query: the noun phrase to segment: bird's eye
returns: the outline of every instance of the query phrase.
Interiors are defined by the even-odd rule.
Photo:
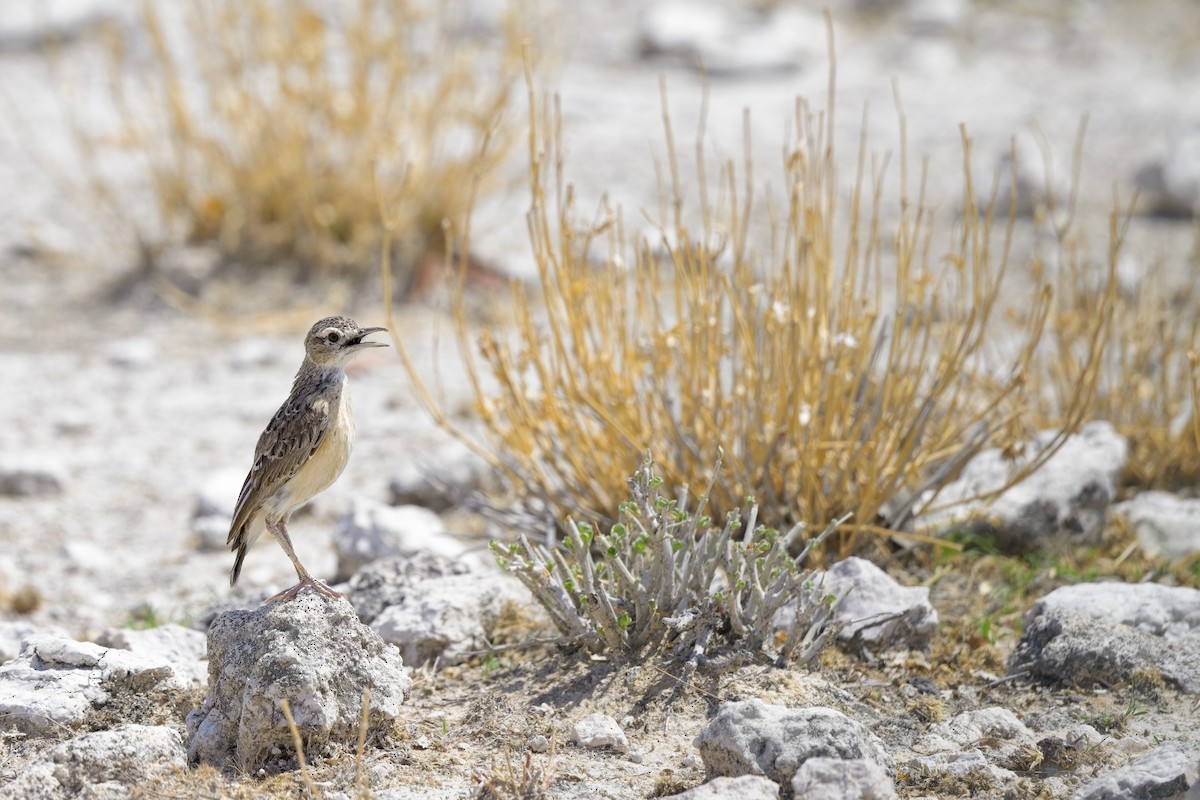
[[[339,342],[341,338],[340,334],[336,331],[330,331],[327,335],[328,342],[335,344]]]

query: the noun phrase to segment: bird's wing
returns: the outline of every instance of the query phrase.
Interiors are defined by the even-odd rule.
[[[247,524],[263,503],[292,477],[317,449],[332,426],[331,404],[328,397],[317,397],[309,395],[292,395],[276,413],[259,439],[256,449],[254,463],[246,478],[239,496],[227,543],[232,545],[243,526]]]

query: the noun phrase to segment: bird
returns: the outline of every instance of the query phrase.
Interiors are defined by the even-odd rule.
[[[345,367],[362,350],[387,346],[384,342],[369,341],[364,337],[387,330],[379,327],[364,328],[348,317],[334,316],[321,319],[312,326],[304,340],[305,355],[286,401],[282,404],[258,439],[252,466],[240,491],[226,544],[237,554],[230,575],[230,587],[237,585],[247,550],[265,529],[273,535],[293,563],[299,583],[268,599],[268,603],[291,600],[305,587],[331,599],[344,597],[326,584],[313,578],[298,559],[286,528],[290,515],[337,480],[350,458],[355,432]]]

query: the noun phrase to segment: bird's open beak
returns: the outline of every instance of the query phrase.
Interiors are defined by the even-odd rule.
[[[374,341],[364,341],[365,337],[371,334],[379,332],[386,332],[387,328],[378,327],[362,328],[358,333],[349,343],[352,347],[361,348],[388,347],[387,343]]]

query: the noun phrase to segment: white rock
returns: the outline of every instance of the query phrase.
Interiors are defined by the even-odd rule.
[[[1171,639],[1141,631],[1129,625],[1063,608],[1047,608],[1033,619],[1027,618],[1024,631],[1009,660],[1008,672],[1068,684],[1113,686],[1131,681],[1141,670],[1157,670],[1164,680],[1190,693],[1200,693],[1200,635],[1183,635]]]
[[[143,337],[132,337],[112,342],[105,351],[110,363],[117,366],[129,368],[145,368],[153,365],[158,358],[158,347],[154,340]]]
[[[1194,759],[1188,759],[1175,743],[1167,743],[1134,760],[1127,765],[1097,779],[1072,794],[1072,800],[1117,800],[1121,798],[1155,798],[1179,797],[1191,787],[1197,786],[1200,781]]]
[[[1026,626],[1042,614],[1071,611],[1090,617],[1108,619],[1172,641],[1200,636],[1200,590],[1187,587],[1173,587],[1150,583],[1095,582],[1061,587],[1036,600],[1025,615]]]
[[[1069,437],[1059,450],[1039,468],[986,505],[977,499],[1001,489],[1024,461],[1044,449],[1055,433],[1043,432],[1025,445],[1025,455],[1010,461],[997,448],[982,451],[967,464],[958,480],[954,481],[935,496],[926,497],[916,520],[916,530],[933,535],[965,527],[992,535],[1003,551],[1023,552],[1037,549],[1061,538],[1074,545],[1097,541],[1103,529],[1107,511],[1127,458],[1128,444],[1108,422],[1088,422],[1079,432]]]
[[[0,664],[10,661],[18,656],[25,640],[31,636],[42,635],[65,638],[69,638],[66,631],[56,626],[41,626],[22,620],[0,620]]]
[[[290,601],[264,605],[253,611],[230,611],[217,616],[208,631],[209,687],[202,707],[188,715],[188,759],[252,771],[275,746],[291,747],[292,736],[280,709],[280,701],[288,700],[296,724],[308,746],[316,750],[331,741],[353,742],[358,735],[364,691],[369,689],[368,731],[376,731],[392,724],[411,685],[398,652],[361,623],[347,600],[329,600],[306,590]]]
[[[17,497],[43,496],[60,494],[65,488],[67,481],[66,471],[59,458],[51,453],[22,453],[6,452],[0,456],[0,496]]]
[[[439,658],[443,664],[460,661],[465,652],[484,647],[506,602],[528,605],[532,602],[528,592],[516,579],[503,574],[481,572],[430,578],[415,585],[399,604],[387,607],[373,621],[370,626],[386,641],[399,646],[406,662],[416,665]]]
[[[197,548],[206,551],[218,551],[227,549],[226,541],[238,498],[246,476],[246,469],[242,467],[226,467],[212,473],[197,490],[191,524]]]
[[[880,739],[866,727],[835,710],[821,707],[791,708],[765,703],[757,698],[744,701],[724,703],[715,716],[701,731],[694,742],[699,751],[709,777],[751,775],[764,775],[779,784],[790,786],[794,774],[808,758],[829,757],[843,759],[868,759],[888,774],[894,774],[894,763]]]
[[[938,614],[930,603],[928,587],[903,587],[876,565],[864,559],[852,557],[836,563],[816,578],[820,581],[823,574],[822,593],[840,595],[853,586],[834,612],[834,620],[844,626],[838,634],[840,640],[853,646],[924,648],[938,624]]]
[[[140,693],[159,687],[180,691],[188,685],[186,679],[176,676],[174,666],[158,658],[54,636],[35,635],[27,638],[18,658],[0,667],[0,727],[15,728],[27,733],[45,735],[82,722],[96,708],[107,703],[112,692],[124,691]]]
[[[213,516],[223,520],[227,532],[248,470],[238,467],[225,467],[210,474],[197,490],[193,512],[193,519]]]
[[[38,758],[4,788],[5,797],[11,800],[54,800],[58,798],[76,798],[127,797],[140,781],[168,770],[187,767],[180,734],[172,727],[125,724],[112,729],[85,734],[60,744]]]
[[[907,771],[913,776],[938,780],[955,779],[960,780],[973,776],[986,776],[1000,787],[1016,779],[1016,773],[1010,770],[992,765],[979,750],[973,749],[962,752],[946,752],[917,757],[908,762]]]
[[[1172,137],[1165,153],[1142,166],[1135,177],[1135,182],[1145,195],[1150,205],[1157,213],[1175,216],[1190,216],[1200,210],[1200,125],[1182,130]]]
[[[793,777],[792,784],[793,796],[807,800],[898,800],[893,781],[873,762],[862,759],[840,759],[816,757],[805,761]]]
[[[1000,764],[1009,763],[1023,746],[1036,748],[1039,737],[1031,731],[1010,710],[999,707],[991,707],[973,711],[964,712],[949,720],[934,724],[920,740],[916,750],[923,753],[957,753],[974,749],[981,752],[989,763]]]
[[[356,496],[335,528],[333,538],[338,561],[336,580],[346,580],[365,565],[380,559],[393,556],[408,556],[424,551],[456,559],[465,552],[466,546],[447,534],[441,519],[430,510],[417,506],[392,507]]]
[[[1143,551],[1151,555],[1161,555],[1174,558],[1200,552],[1200,499],[1185,499],[1169,493],[1158,491],[1148,491],[1137,494],[1130,500],[1112,506],[1113,513],[1125,517],[1133,527]]]
[[[919,0],[904,4],[904,22],[909,31],[918,35],[939,36],[955,33],[964,23],[971,12],[969,4],[966,0]]]
[[[173,665],[176,675],[185,680],[194,688],[203,687],[207,681],[207,637],[201,632],[175,624],[167,624],[158,627],[142,630],[111,628],[104,631],[97,639],[98,644],[160,659]]]
[[[668,796],[673,800],[779,800],[779,785],[768,778],[754,775],[745,775],[737,777],[718,777],[698,786],[678,794]]]
[[[817,34],[823,30],[819,18],[801,9],[783,5],[758,12],[729,9],[710,2],[685,2],[681,0],[661,0],[650,5],[642,15],[639,34],[642,51],[650,55],[666,55],[680,58],[690,65],[712,74],[745,74],[792,71],[800,67],[817,44]]]
[[[403,460],[389,484],[391,506],[415,505],[441,512],[461,504],[462,499],[478,488],[491,467],[484,459],[459,440],[454,438],[437,449],[432,455],[415,460]]]
[[[600,713],[594,713],[584,717],[575,723],[573,731],[575,742],[584,747],[595,749],[608,748],[625,753],[628,749],[628,741],[622,729],[615,719],[610,716]]]

